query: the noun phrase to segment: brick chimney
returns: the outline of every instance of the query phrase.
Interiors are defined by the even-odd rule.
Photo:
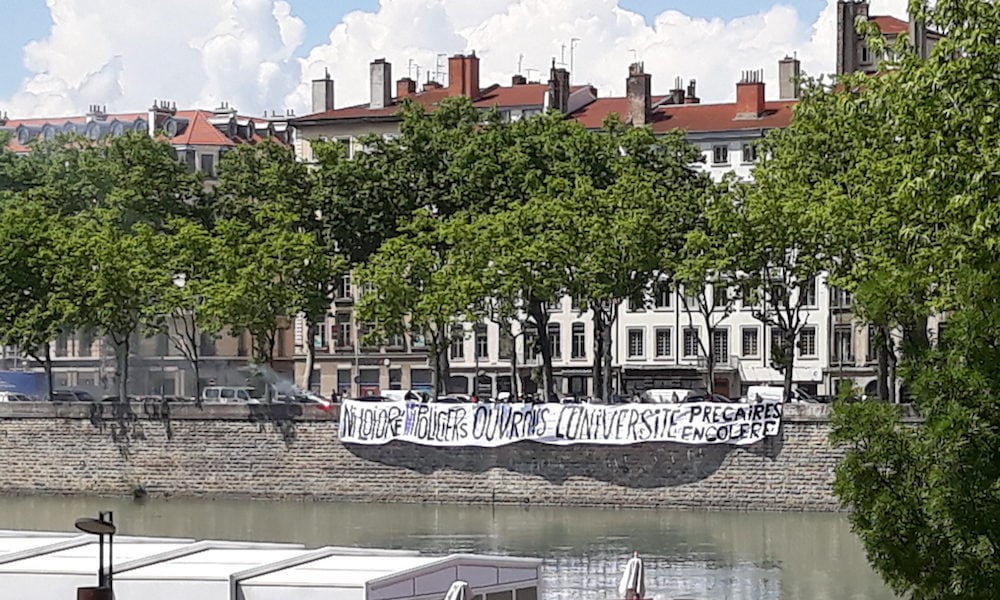
[[[396,95],[397,99],[401,99],[416,93],[416,81],[408,77],[406,77],[397,81],[396,88]]]
[[[782,100],[789,100],[801,98],[801,88],[799,80],[801,76],[801,66],[800,61],[796,58],[787,56],[779,61],[779,98]]]
[[[691,79],[686,90],[685,103],[690,104],[696,104],[700,103],[700,98],[697,97],[696,92],[696,79]]]
[[[457,54],[449,58],[448,62],[449,74],[449,95],[456,96],[466,96],[473,100],[477,99],[480,91],[479,70],[479,59],[473,51],[470,55]]]
[[[548,82],[547,99],[547,108],[554,109],[559,111],[565,115],[568,111],[570,89],[570,76],[568,71],[564,68],[556,68],[554,58],[550,72],[550,78]]]
[[[520,74],[516,74],[512,76],[512,86],[525,85],[527,84],[527,80],[525,76]]]
[[[645,126],[649,121],[652,106],[651,89],[651,75],[644,72],[643,62],[630,64],[628,77],[626,83],[626,94],[628,102],[628,120],[633,126],[640,127]]]
[[[330,77],[328,69],[326,69],[324,78],[312,80],[312,113],[320,113],[329,111],[334,109],[334,82]]]
[[[743,72],[741,79],[737,84],[736,119],[758,119],[765,109],[765,85],[763,81],[763,70],[747,71]]]
[[[683,82],[681,77],[675,77],[675,84],[674,88],[670,90],[670,104],[683,104],[685,101],[685,91],[683,87]]]
[[[391,84],[392,86],[391,64],[387,62],[384,58],[379,58],[370,63],[370,109],[381,109],[391,105],[392,97]]]

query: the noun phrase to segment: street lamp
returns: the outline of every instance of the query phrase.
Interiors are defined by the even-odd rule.
[[[113,522],[113,515],[111,511],[97,513],[99,518],[80,518],[75,521],[75,527],[82,532],[97,535],[99,539],[99,557],[98,584],[96,588],[79,588],[77,598],[91,600],[111,600],[113,596],[113,537],[116,532],[116,528]],[[108,536],[108,565],[106,571],[104,564],[104,536]]]

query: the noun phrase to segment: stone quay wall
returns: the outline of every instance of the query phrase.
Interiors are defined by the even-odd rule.
[[[527,441],[496,448],[438,448],[395,442],[381,446],[342,445],[337,436],[337,415],[301,407],[169,405],[169,414],[160,404],[133,404],[128,414],[115,415],[112,405],[32,403],[1,403],[0,408],[0,494],[75,494],[117,496],[133,495],[328,501],[547,505],[735,510],[839,510],[832,492],[833,471],[843,452],[830,446],[827,406],[787,405],[780,434],[748,447],[646,443],[629,446],[550,446]]]

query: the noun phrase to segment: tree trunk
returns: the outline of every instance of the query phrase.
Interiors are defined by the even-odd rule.
[[[884,346],[887,360],[888,382],[888,395],[889,402],[894,404],[899,401],[896,386],[896,371],[898,361],[893,340],[887,327],[886,329],[886,337]]]
[[[876,327],[875,341],[877,354],[877,393],[880,401],[885,402],[890,402],[889,377],[889,359],[888,354],[889,350],[888,341],[887,328],[881,325],[869,325]]]
[[[789,402],[791,397],[794,369],[795,336],[793,332],[783,332],[783,353],[782,357],[784,366],[783,379],[783,394],[785,402]]]
[[[709,326],[709,319],[707,315],[705,318],[707,334],[707,339],[705,343],[706,355],[707,363],[706,367],[707,379],[707,384],[706,388],[710,394],[714,394],[715,355],[713,342],[715,327]]]
[[[553,371],[553,361],[552,348],[548,333],[548,326],[550,319],[548,311],[543,302],[536,300],[532,300],[529,305],[529,313],[537,331],[539,348],[542,359],[542,367],[541,371],[542,379],[542,400],[548,402],[552,393]]]
[[[51,401],[54,391],[54,380],[52,359],[51,352],[51,344],[47,341],[44,345],[44,361],[43,366],[44,366],[48,395],[48,397]]]
[[[593,396],[607,402],[608,399],[604,396],[604,373],[603,369],[604,355],[604,348],[605,344],[603,326],[603,316],[599,310],[593,309],[594,342],[593,355],[592,384],[592,390]]]
[[[313,371],[315,363],[315,352],[314,341],[317,324],[311,320],[307,322],[306,333],[306,339],[305,343],[306,353],[305,370],[301,382],[302,389],[308,392],[312,390],[313,375]]]
[[[604,341],[603,348],[604,355],[603,362],[603,375],[602,380],[604,388],[603,393],[606,402],[610,402],[613,395],[612,368],[613,368],[612,361],[613,342],[611,332],[616,319],[616,306],[612,304],[604,315],[602,315],[602,326],[604,330],[602,336]]]
[[[126,403],[128,398],[127,389],[128,384],[129,352],[130,345],[129,341],[130,335],[126,334],[121,341],[115,341],[116,351],[116,374],[118,382],[118,395],[119,401]]]

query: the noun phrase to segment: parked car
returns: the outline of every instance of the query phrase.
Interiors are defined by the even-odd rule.
[[[211,386],[202,389],[202,401],[206,403],[258,403],[260,400],[254,396],[255,390],[251,387],[239,387]]]
[[[395,401],[426,402],[427,400],[426,395],[415,390],[382,390],[382,396],[388,399]]]
[[[4,391],[0,391],[0,402],[19,402],[32,401],[33,399],[26,394],[14,392]]]
[[[695,390],[679,388],[656,388],[644,390],[640,396],[641,403],[652,403],[656,404],[669,403],[678,403],[689,402],[691,397],[703,397],[705,394],[700,394]],[[704,401],[700,399],[693,401]]]
[[[95,398],[89,393],[83,390],[61,389],[53,390],[50,400],[56,402],[94,402]]]
[[[332,402],[318,394],[311,392],[302,392],[293,394],[278,394],[276,401],[281,402],[315,406],[327,412],[331,411],[333,406]]]

